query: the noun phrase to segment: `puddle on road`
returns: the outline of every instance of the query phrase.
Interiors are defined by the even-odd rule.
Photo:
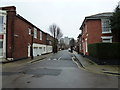
[[[54,69],[42,68],[39,68],[35,69],[29,69],[21,72],[25,72],[25,74],[29,74],[34,76],[31,77],[37,77],[35,78],[40,77],[41,77],[45,75],[47,75],[58,76],[61,72],[63,70],[59,69]]]
[[[38,68],[34,69],[28,69],[18,72],[2,72],[1,75],[34,75],[31,77],[41,77],[45,75],[49,75],[56,76],[60,75],[62,71],[62,69],[56,69],[42,68]]]

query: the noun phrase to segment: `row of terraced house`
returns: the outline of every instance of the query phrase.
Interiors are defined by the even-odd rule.
[[[43,31],[21,16],[20,15],[16,13],[16,7],[14,6],[9,6],[7,7],[0,7],[0,60],[2,61],[11,60],[15,60],[27,58],[33,56],[31,55],[36,56],[52,52],[52,43],[53,37],[51,36],[47,33]]]

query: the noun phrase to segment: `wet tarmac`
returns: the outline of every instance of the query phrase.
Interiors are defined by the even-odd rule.
[[[19,66],[8,68],[3,67],[2,78],[3,84],[3,88],[118,88],[118,77],[114,76],[110,76],[106,75],[98,74],[86,71],[87,70],[79,69],[78,66],[73,62],[72,57],[73,55],[69,52],[67,50],[63,50],[41,61],[36,61],[38,62],[28,64],[21,66]]]

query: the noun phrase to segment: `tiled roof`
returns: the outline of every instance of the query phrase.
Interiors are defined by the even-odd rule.
[[[86,20],[93,19],[100,19],[110,17],[114,14],[111,12],[104,12],[106,13],[101,13],[89,16],[85,17],[85,18],[80,28],[81,30],[82,28],[83,27]]]
[[[88,18],[96,18],[105,17],[109,17],[113,15],[113,13],[111,12],[104,12],[106,13],[101,13],[89,16],[85,17]]]

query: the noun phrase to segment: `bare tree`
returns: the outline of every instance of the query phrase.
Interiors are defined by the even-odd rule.
[[[54,25],[50,25],[49,29],[51,33],[54,38],[53,43],[53,52],[56,53],[57,51],[57,46],[58,42],[63,35],[61,31],[61,30],[57,25],[53,24]]]
[[[60,39],[63,35],[59,27],[58,26],[57,31],[56,37],[59,41]]]
[[[54,38],[58,39],[59,40],[63,35],[61,31],[61,30],[57,25],[53,24],[54,25],[50,25],[49,29]]]

